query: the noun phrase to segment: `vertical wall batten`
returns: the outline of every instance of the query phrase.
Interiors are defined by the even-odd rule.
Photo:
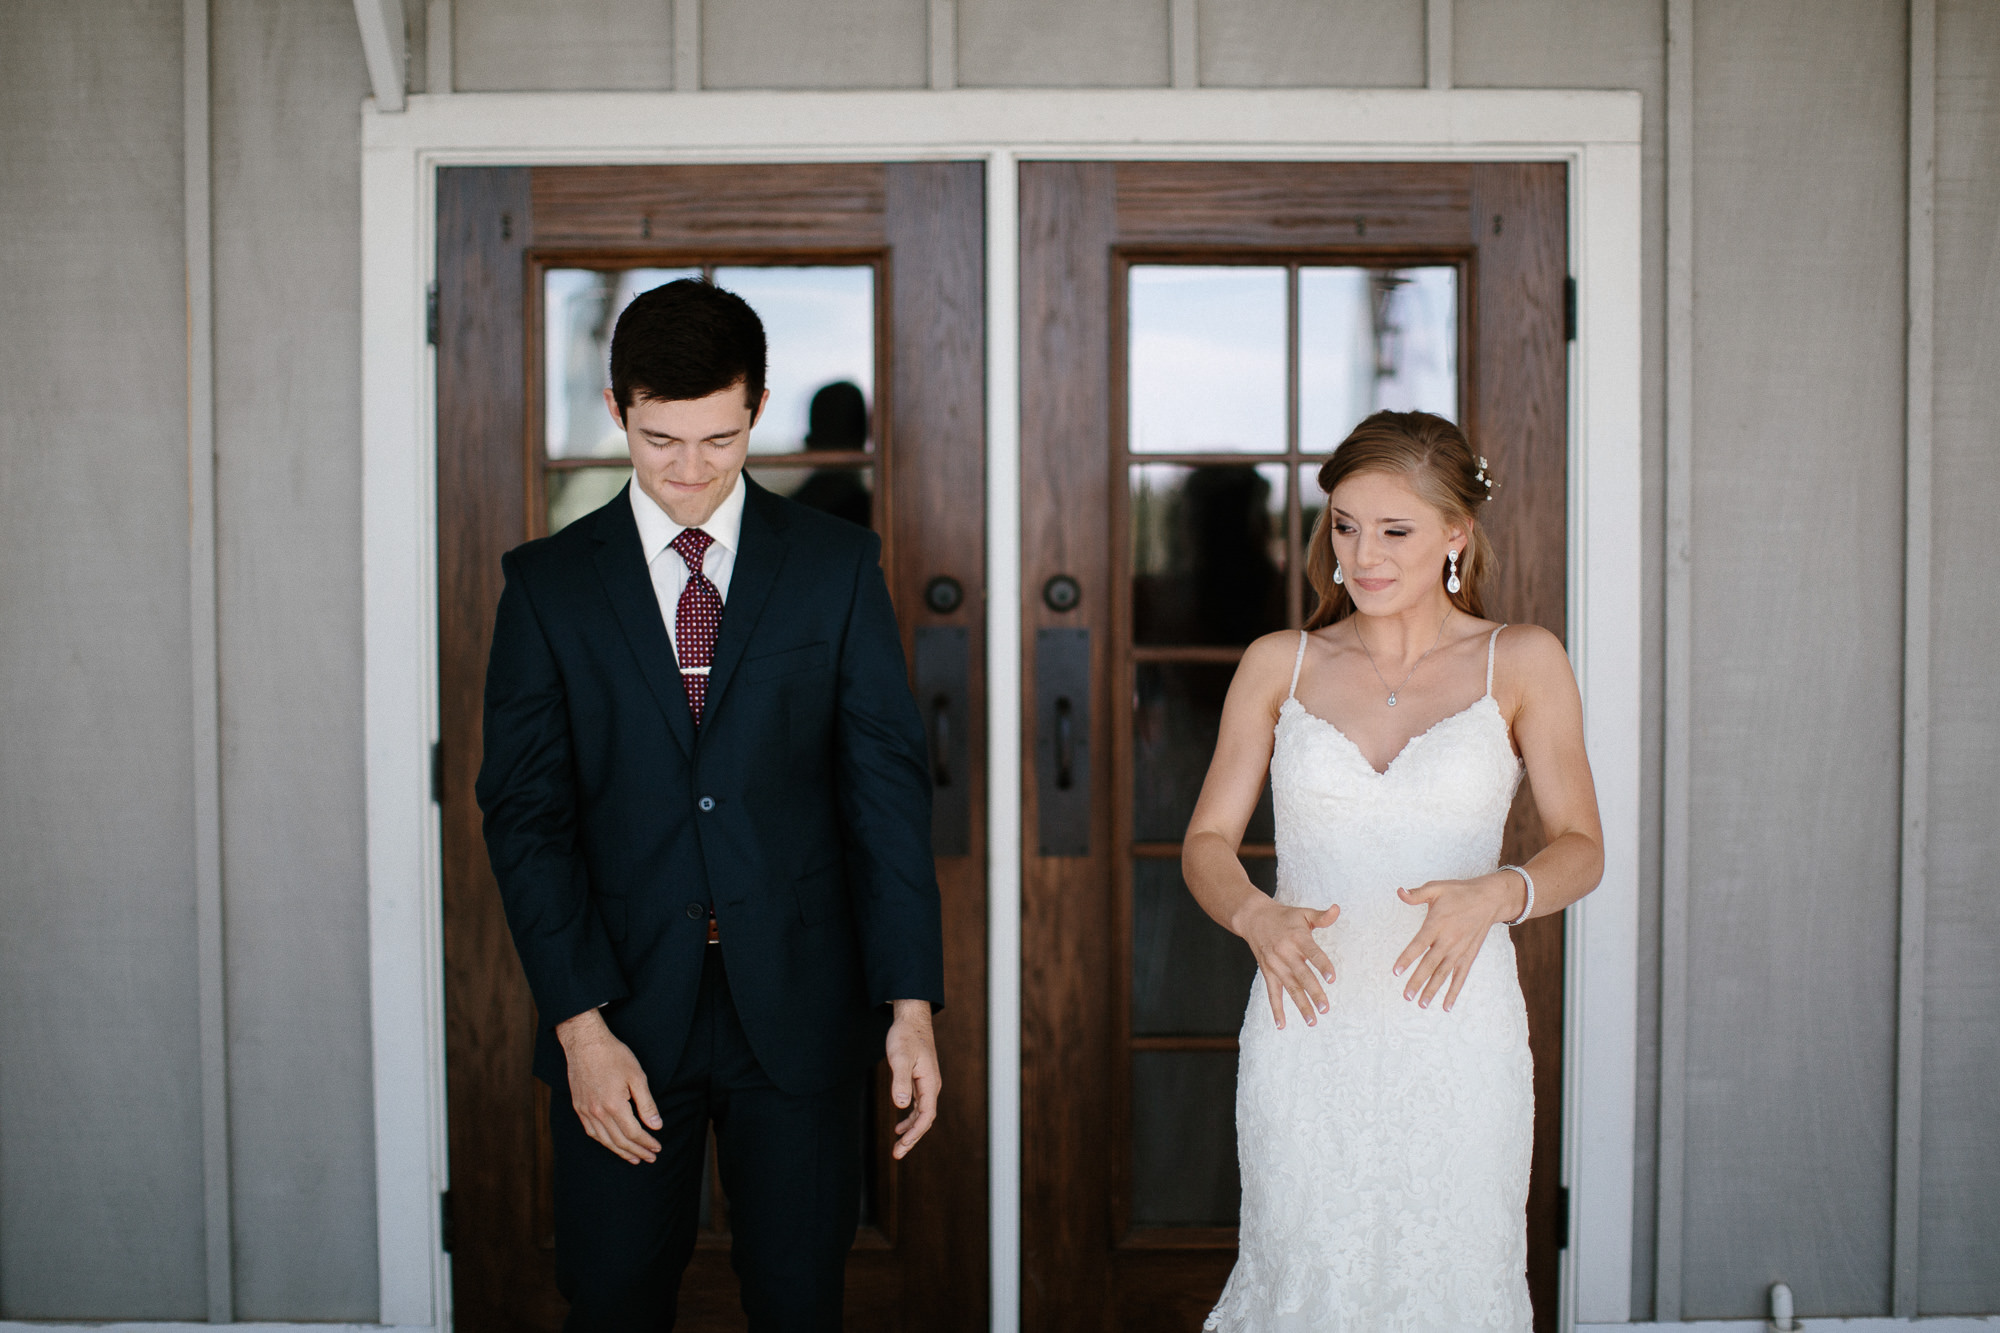
[[[221,847],[220,721],[218,658],[215,453],[216,449],[210,94],[210,41],[208,0],[183,0],[183,172],[188,368],[189,598],[192,694],[194,839],[207,1304],[211,1323],[233,1319],[232,1235]]]
[[[988,1017],[989,1170],[991,1327],[994,1333],[1017,1333],[1020,1326],[1021,1110],[1022,771],[1021,742],[1021,541],[1017,158],[1009,151],[989,155],[986,182],[987,466],[988,822]]]
[[[1927,846],[1930,750],[1933,428],[1936,140],[1936,0],[1909,0],[1909,29],[1907,274],[1905,406],[1906,491],[1900,875],[1893,1227],[1892,1314],[1906,1318],[1918,1314],[1923,1056],[1926,980]]]
[[[929,0],[928,15],[928,86],[936,92],[956,88],[957,54],[957,0]]]
[[[1685,1085],[1687,1024],[1688,904],[1691,888],[1692,593],[1693,401],[1693,0],[1669,0],[1667,11],[1666,174],[1665,533],[1660,1020],[1659,1047],[1654,1318],[1664,1322],[1680,1319],[1685,1165]]]
[[[448,94],[454,91],[453,48],[453,0],[428,0],[425,23],[425,92],[432,95]]]
[[[1199,86],[1199,29],[1198,0],[1172,0],[1170,11],[1169,49],[1170,67],[1170,86],[1177,89],[1189,89]]]
[[[1452,47],[1454,28],[1453,0],[1425,0],[1425,53],[1426,87],[1432,90],[1443,90],[1453,87],[1454,63]]]
[[[673,0],[671,45],[673,69],[673,89],[678,92],[697,92],[701,86],[701,0]]]

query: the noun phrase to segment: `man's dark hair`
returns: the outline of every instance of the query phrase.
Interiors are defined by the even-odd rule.
[[[640,397],[672,401],[700,399],[741,383],[753,411],[764,393],[767,367],[767,343],[762,321],[744,299],[703,279],[687,278],[668,283],[640,294],[622,312],[615,327],[610,356],[611,387],[622,414]]]

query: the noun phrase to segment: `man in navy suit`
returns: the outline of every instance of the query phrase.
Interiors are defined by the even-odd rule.
[[[943,1001],[940,907],[931,853],[927,750],[872,532],[774,496],[742,474],[752,430],[765,404],[766,344],[760,320],[738,296],[686,279],[643,293],[618,320],[606,401],[629,443],[635,480],[604,508],[507,554],[485,693],[485,752],[477,787],[490,857],[540,1020],[534,1071],[552,1087],[557,1271],[573,1330],[671,1329],[679,1283],[695,1242],[707,1128],[713,1124],[744,1308],[754,1331],[839,1328],[845,1264],[859,1216],[861,1114],[869,1070],[886,1049],[900,1121],[893,1155],[903,1157],[933,1123],[940,1085],[930,1014]]]

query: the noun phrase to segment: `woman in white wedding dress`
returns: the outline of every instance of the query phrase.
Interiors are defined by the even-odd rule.
[[[1508,924],[1561,911],[1598,883],[1603,848],[1575,681],[1560,641],[1539,626],[1504,626],[1485,619],[1481,591],[1494,559],[1476,517],[1493,481],[1456,426],[1432,414],[1383,412],[1362,422],[1320,470],[1329,501],[1311,537],[1307,572],[1321,600],[1305,631],[1266,635],[1248,649],[1227,696],[1218,746],[1184,844],[1185,879],[1207,913],[1250,944],[1259,969],[1241,1034],[1237,1113],[1243,1191],[1238,1262],[1205,1328],[1223,1333],[1424,1333],[1531,1328],[1524,1227],[1534,1110],[1526,1020]],[[1268,772],[1273,792],[1279,867],[1275,899],[1251,884],[1237,851]],[[1498,866],[1504,825],[1525,765],[1549,842],[1521,868]]]

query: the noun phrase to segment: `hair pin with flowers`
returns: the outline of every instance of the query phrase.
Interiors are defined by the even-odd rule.
[[[1475,480],[1481,482],[1488,492],[1485,498],[1489,502],[1493,497],[1491,493],[1495,482],[1486,475],[1486,470],[1488,466],[1488,460],[1483,456],[1479,456],[1477,460],[1478,464],[1478,470],[1475,474]]]

